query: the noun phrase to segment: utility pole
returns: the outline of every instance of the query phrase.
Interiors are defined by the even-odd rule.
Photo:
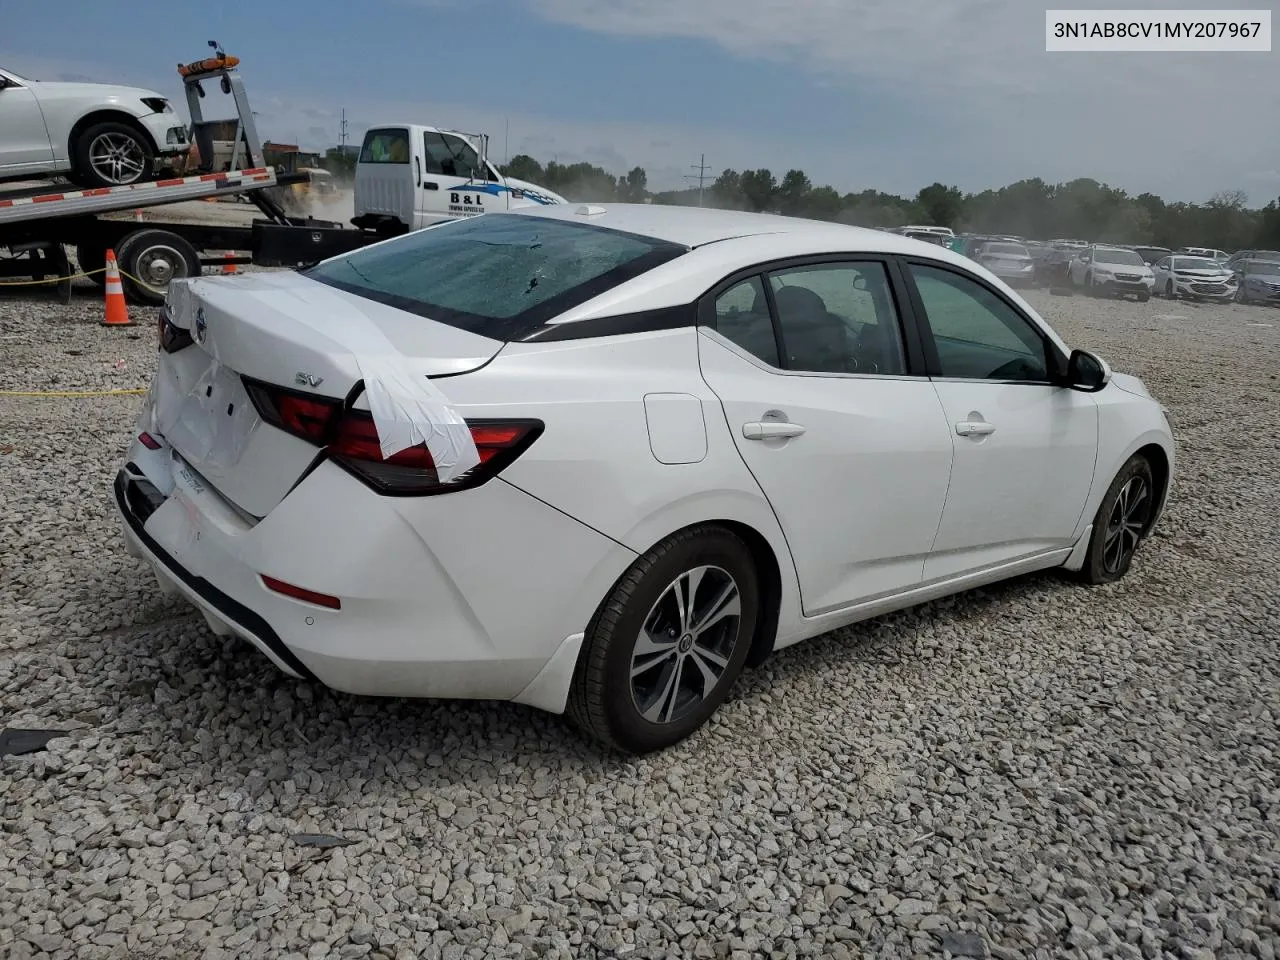
[[[706,172],[709,168],[705,161],[705,153],[700,156],[700,163],[696,165],[691,165],[692,170],[698,171],[696,175],[686,175],[684,179],[691,180],[697,180],[698,184],[698,207],[703,206],[704,184],[706,177]]]
[[[345,108],[343,108],[341,113],[340,130],[340,145],[344,152],[347,141],[347,135],[348,125],[345,116]]]

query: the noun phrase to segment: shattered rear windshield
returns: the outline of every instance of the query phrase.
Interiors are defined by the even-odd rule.
[[[422,230],[321,263],[302,272],[310,278],[354,294],[495,339],[513,340],[561,313],[686,252],[684,246],[597,226],[526,215],[484,214]]]

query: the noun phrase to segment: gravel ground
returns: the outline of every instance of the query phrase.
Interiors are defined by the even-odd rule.
[[[1142,376],[1170,409],[1182,443],[1176,494],[1161,528],[1123,583],[1087,591],[1046,574],[947,600],[798,645],[744,676],[732,700],[700,735],[661,756],[624,761],[589,748],[558,718],[508,704],[360,700],[285,679],[247,645],[215,638],[189,609],[162,598],[148,572],[122,550],[108,492],[139,398],[0,398],[0,726],[65,730],[41,752],[0,758],[0,957],[311,958],[903,956],[1273,958],[1280,952],[1280,683],[1277,678],[1280,444],[1280,312],[1255,307],[1117,303],[1029,294],[1067,338]],[[136,309],[133,330],[102,329],[96,290],[63,308],[46,297],[0,293],[1,389],[82,390],[144,386],[153,367],[152,311]],[[320,849],[298,840],[305,833],[339,836],[350,845]]]

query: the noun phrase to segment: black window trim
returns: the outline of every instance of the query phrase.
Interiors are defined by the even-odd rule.
[[[958,382],[1036,386],[1062,386],[1066,376],[1068,358],[1057,344],[1040,325],[1005,294],[984,279],[958,265],[914,255],[898,257],[900,270],[913,306],[913,316],[917,318],[916,325],[923,342],[929,379],[945,382]],[[1028,326],[1044,345],[1049,376],[1048,380],[998,380],[982,378],[950,377],[943,376],[932,329],[929,325],[925,308],[910,268],[914,264],[948,272],[975,283],[1000,301]]]
[[[777,375],[848,379],[924,379],[928,377],[926,359],[914,309],[896,256],[879,252],[853,250],[793,256],[758,262],[730,273],[707,289],[697,300],[697,325],[716,333],[718,338],[765,371]],[[884,266],[897,317],[899,334],[904,350],[905,371],[894,374],[866,373],[846,373],[797,370],[774,366],[747,352],[719,332],[715,304],[719,296],[741,283],[754,277],[759,278],[768,304],[781,363],[786,361],[785,345],[768,275],[792,269],[829,263],[862,263],[877,262]]]

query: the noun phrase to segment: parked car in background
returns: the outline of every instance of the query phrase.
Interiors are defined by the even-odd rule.
[[[1137,253],[1129,249],[1104,245],[1092,245],[1079,252],[1071,262],[1069,272],[1069,280],[1072,286],[1082,287],[1091,294],[1105,296],[1135,296],[1141,303],[1149,300],[1154,283],[1152,271]]]
[[[173,287],[158,330],[157,375],[113,484],[127,548],[204,615],[216,633],[244,637],[285,672],[354,694],[511,700],[570,717],[592,738],[629,752],[646,753],[680,742],[712,717],[744,669],[780,649],[862,619],[1036,570],[1062,568],[1089,584],[1119,581],[1161,517],[1176,461],[1168,415],[1143,382],[1068,344],[1007,284],[954,252],[898,236],[831,223],[686,207],[557,204],[461,219],[337,256],[306,270],[199,278]]]
[[[34,81],[0,68],[0,181],[63,175],[83,187],[113,187],[143,182],[157,175],[157,159],[185,157],[191,147],[187,127],[163,95],[147,89],[107,84]]]
[[[1243,303],[1262,303],[1274,306],[1280,306],[1280,256],[1275,260],[1249,259],[1237,262],[1233,274],[1237,280],[1236,301]]]
[[[1202,257],[1220,262],[1224,262],[1229,259],[1229,255],[1224,251],[1214,248],[1190,247],[1185,247],[1173,252],[1177,256],[1185,256]]]
[[[1026,247],[1022,243],[999,241],[985,242],[978,247],[974,259],[1001,279],[1015,286],[1032,284],[1035,278],[1034,262]]]
[[[1155,294],[1170,298],[1187,298],[1199,300],[1230,300],[1236,296],[1237,282],[1234,273],[1223,264],[1211,258],[1176,255],[1161,258],[1152,268]]]
[[[1071,248],[1062,249],[1050,247],[1045,250],[1042,256],[1038,257],[1034,262],[1035,279],[1037,283],[1044,286],[1057,287],[1067,286],[1069,279],[1068,274],[1070,265],[1075,256],[1075,252]]]
[[[1067,239],[1054,239],[1049,241],[1054,247],[1063,248],[1084,249],[1090,245],[1087,241]]]
[[[1137,253],[1149,267],[1159,260],[1172,254],[1173,252],[1170,248],[1159,246],[1146,246],[1141,245],[1129,247]]]
[[[1251,249],[1238,251],[1234,253],[1225,261],[1225,265],[1234,270],[1243,260],[1252,260],[1280,262],[1280,251],[1270,250]]]

